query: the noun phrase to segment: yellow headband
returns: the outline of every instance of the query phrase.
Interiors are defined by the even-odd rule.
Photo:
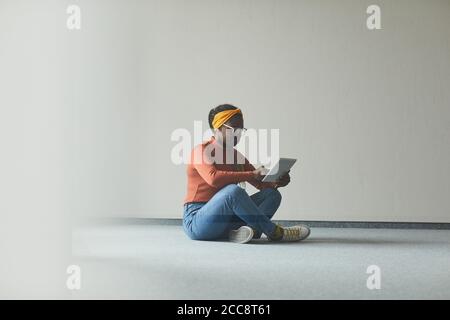
[[[231,110],[228,110],[222,111],[218,113],[215,115],[213,120],[212,123],[213,128],[216,129],[220,128],[222,125],[235,115],[238,114],[242,114],[241,110],[239,109],[235,109]]]

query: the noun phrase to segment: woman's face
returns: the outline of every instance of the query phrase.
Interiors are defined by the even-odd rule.
[[[223,124],[216,134],[216,140],[222,143],[224,147],[227,146],[227,141],[233,141],[232,147],[236,146],[239,141],[241,137],[242,130],[244,127],[244,121],[242,115],[238,114],[229,119],[224,125]]]

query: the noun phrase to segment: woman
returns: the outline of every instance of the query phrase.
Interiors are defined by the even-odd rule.
[[[281,197],[278,187],[285,187],[290,181],[289,172],[276,183],[261,182],[263,168],[255,169],[234,147],[239,141],[241,132],[245,130],[242,112],[237,108],[229,104],[225,104],[212,109],[209,114],[209,124],[215,135],[208,141],[195,147],[192,152],[190,162],[187,168],[188,183],[184,206],[183,223],[184,230],[191,239],[198,240],[209,240],[228,239],[233,242],[246,243],[255,238],[260,238],[263,232],[271,241],[298,241],[307,238],[311,232],[307,226],[301,225],[290,227],[282,227],[272,222],[271,219],[280,205]],[[260,190],[251,196],[239,185],[243,182],[248,182]]]

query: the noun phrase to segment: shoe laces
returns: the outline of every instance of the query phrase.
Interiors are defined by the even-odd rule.
[[[284,228],[284,238],[288,240],[297,239],[301,238],[300,237],[300,228]]]

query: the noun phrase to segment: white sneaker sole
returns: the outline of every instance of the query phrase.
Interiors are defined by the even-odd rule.
[[[252,228],[251,228],[247,226],[243,226],[236,230],[231,230],[229,233],[229,241],[236,243],[240,243],[243,244],[248,242],[252,239],[254,234]]]

